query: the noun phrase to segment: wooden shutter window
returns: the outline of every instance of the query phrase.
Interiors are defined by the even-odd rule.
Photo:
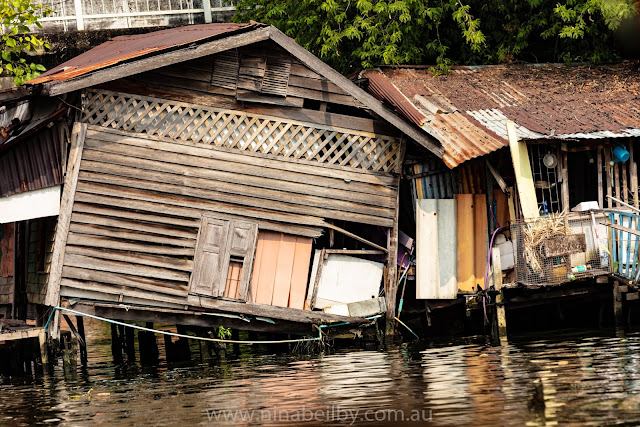
[[[202,220],[197,242],[194,260],[194,268],[191,276],[190,293],[203,296],[214,297],[224,297],[245,300],[246,302],[251,274],[258,230],[257,222],[223,220],[204,216]]]
[[[268,57],[266,61],[266,66],[262,82],[261,93],[279,96],[286,97],[287,93],[291,64],[289,60],[278,58]]]
[[[203,216],[199,233],[194,260],[194,268],[191,281],[190,293],[217,297],[219,284],[223,276],[223,266],[228,265],[228,260],[225,259],[227,254],[226,247],[230,225],[229,221],[221,220]]]
[[[235,49],[223,52],[214,56],[211,80],[211,85],[232,90],[236,90],[238,81],[239,65],[237,51]]]

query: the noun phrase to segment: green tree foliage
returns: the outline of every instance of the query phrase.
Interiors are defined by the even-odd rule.
[[[557,61],[589,61],[598,62],[614,59],[616,55],[613,40],[613,32],[624,20],[636,15],[638,11],[638,0],[329,0],[239,0],[235,21],[246,22],[251,19],[276,26],[303,46],[339,70],[347,72],[380,64],[437,64],[438,70],[445,71],[453,63],[476,64],[507,62],[522,60],[528,62]]]
[[[26,81],[36,77],[46,70],[43,66],[30,61],[24,55],[50,46],[40,36],[31,33],[29,26],[35,25],[41,28],[38,19],[49,15],[52,11],[41,4],[37,4],[30,0],[0,0],[0,17],[2,24],[2,44],[0,48],[0,74],[5,74],[13,76],[15,85],[21,85]]]

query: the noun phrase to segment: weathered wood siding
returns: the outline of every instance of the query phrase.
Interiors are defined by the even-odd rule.
[[[374,206],[381,201],[390,206],[394,191],[381,176],[362,171],[327,168],[311,162],[290,162],[285,159],[220,147],[88,126],[84,142],[62,271],[62,296],[78,296],[74,289],[92,290],[107,294],[149,298],[168,302],[183,301],[187,295],[200,221],[203,214],[226,219],[238,219],[256,221],[260,229],[311,237],[319,236],[325,218],[342,219],[388,226],[392,207]]]

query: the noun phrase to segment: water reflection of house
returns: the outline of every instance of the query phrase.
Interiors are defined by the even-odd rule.
[[[627,62],[615,65],[600,66],[551,64],[469,67],[456,67],[447,75],[435,75],[426,67],[390,67],[365,71],[359,76],[368,80],[368,91],[442,144],[445,153],[441,160],[428,153],[407,153],[405,175],[410,181],[417,221],[417,296],[437,306],[436,299],[453,299],[462,294],[472,294],[485,287],[490,243],[499,248],[504,280],[511,285],[533,289],[571,282],[580,291],[558,288],[547,292],[547,296],[574,296],[578,292],[601,295],[605,287],[596,283],[608,283],[609,272],[634,283],[640,273],[636,255],[640,231],[637,169],[634,145],[640,133],[640,113],[637,107],[638,63]],[[505,227],[493,241],[492,236],[498,227]],[[610,287],[604,292],[611,298]],[[633,292],[627,299],[638,298]]]
[[[242,329],[312,332],[312,325],[336,322],[366,323],[364,317],[385,312],[393,320],[395,306],[399,177],[408,139],[440,156],[442,151],[432,138],[386,109],[380,102],[272,27],[254,23],[199,25],[113,39],[53,69],[26,85],[30,105],[63,105],[69,134],[61,150],[58,139],[55,152],[69,156],[56,158],[55,171],[67,167],[60,197],[61,174],[45,185],[55,201],[37,202],[39,208],[20,208],[14,195],[0,201],[17,209],[18,230],[30,218],[58,215],[53,251],[46,245],[48,282],[37,290],[48,307],[73,302],[75,309],[112,318],[210,326],[221,323]],[[50,235],[57,221],[44,220],[42,233]],[[39,124],[58,135],[50,115]],[[28,195],[40,190],[29,187]]]

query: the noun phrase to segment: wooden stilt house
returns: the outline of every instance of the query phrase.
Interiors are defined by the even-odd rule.
[[[399,178],[407,142],[412,140],[441,158],[443,150],[434,139],[387,109],[380,102],[272,27],[254,23],[198,25],[116,38],[54,68],[29,84],[42,100],[59,98],[74,107],[75,117],[45,302],[52,307],[72,301],[76,309],[122,319],[174,321],[185,324],[209,324],[214,317],[246,329],[303,329],[312,324],[346,321],[358,323],[371,314],[386,312],[388,321],[394,318],[396,300]]]

